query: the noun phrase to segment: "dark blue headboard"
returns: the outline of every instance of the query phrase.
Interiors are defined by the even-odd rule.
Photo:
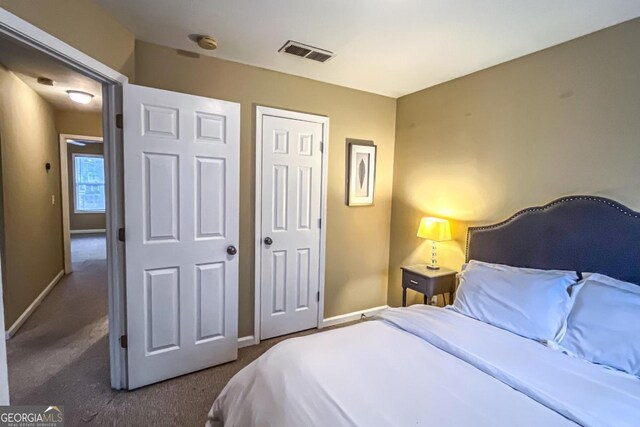
[[[466,259],[541,269],[558,269],[582,272],[595,272],[640,285],[640,214],[612,200],[594,196],[568,196],[543,206],[524,209],[501,223],[468,228]]]

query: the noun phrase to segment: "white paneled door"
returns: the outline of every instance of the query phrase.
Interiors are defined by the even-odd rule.
[[[260,338],[264,339],[316,327],[318,322],[320,262],[322,163],[322,147],[323,127],[321,123],[276,116],[264,115],[262,120],[261,209],[261,233]]]
[[[128,385],[131,389],[237,359],[238,254],[239,180],[239,135],[240,105],[234,103],[132,85],[124,85],[124,143],[126,275]]]

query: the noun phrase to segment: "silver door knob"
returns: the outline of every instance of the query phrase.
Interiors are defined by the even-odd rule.
[[[227,249],[227,253],[230,255],[235,255],[237,253],[237,249],[233,246],[228,246]]]
[[[270,237],[266,237],[264,240],[264,243],[267,245],[272,245],[273,241]]]

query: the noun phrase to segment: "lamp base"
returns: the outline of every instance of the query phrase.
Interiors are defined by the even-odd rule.
[[[439,265],[438,267],[437,256],[437,243],[436,241],[432,241],[432,249],[431,260],[429,264],[427,264],[427,269],[435,271],[440,269]]]

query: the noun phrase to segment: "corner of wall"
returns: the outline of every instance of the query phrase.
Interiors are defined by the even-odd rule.
[[[398,207],[396,201],[397,190],[396,188],[397,176],[399,169],[397,153],[397,145],[399,140],[398,133],[399,104],[402,97],[400,97],[395,99],[394,142],[393,170],[390,220],[388,233],[389,249],[388,263],[387,298],[386,304],[390,307],[398,306],[398,303],[394,297],[395,293],[392,292],[393,287],[396,282],[394,279],[395,264],[393,254],[395,250],[393,240],[393,230],[394,218],[397,214]]]
[[[640,64],[640,50],[635,48],[640,37],[640,19],[634,19],[481,71],[398,98],[396,113],[396,132],[390,242],[388,304],[396,306],[400,302],[401,275],[398,268],[405,263],[425,262],[429,248],[415,236],[420,215],[428,214],[450,218],[455,242],[442,245],[439,253],[442,265],[458,270],[465,258],[466,231],[469,225],[494,223],[526,207],[543,204],[563,195],[596,194],[612,198],[634,208],[640,205],[640,177],[636,159],[640,157],[638,109]],[[570,169],[566,165],[582,165]]]

